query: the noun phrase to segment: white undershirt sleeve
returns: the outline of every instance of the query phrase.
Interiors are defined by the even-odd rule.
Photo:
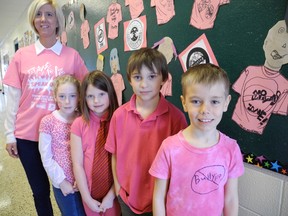
[[[10,86],[8,86],[7,95],[7,102],[6,113],[6,117],[4,121],[5,133],[4,133],[6,137],[6,142],[7,144],[16,142],[16,139],[14,134],[15,128],[15,123],[16,117],[19,107],[20,98],[22,93],[20,89]]]

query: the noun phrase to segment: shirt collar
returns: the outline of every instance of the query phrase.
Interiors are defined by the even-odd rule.
[[[50,50],[54,52],[55,54],[60,55],[63,45],[61,44],[59,40],[57,40],[55,44],[50,48],[46,48],[41,44],[40,40],[37,40],[35,44],[36,54],[37,55],[38,55],[44,51],[45,50]]]
[[[156,117],[159,116],[167,112],[168,112],[168,101],[164,98],[162,94],[160,92],[160,97],[156,110],[147,118],[151,120],[158,118]],[[137,95],[133,94],[129,102],[129,106],[127,106],[127,110],[130,111],[134,112],[135,114],[139,114],[136,108],[136,96]]]

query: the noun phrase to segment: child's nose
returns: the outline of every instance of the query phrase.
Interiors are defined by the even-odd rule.
[[[69,103],[70,101],[69,97],[66,97],[65,102],[65,103]]]
[[[140,85],[142,87],[146,87],[147,85],[147,80],[143,79],[142,78]]]
[[[209,108],[208,104],[204,103],[201,105],[200,113],[203,114],[209,113]]]

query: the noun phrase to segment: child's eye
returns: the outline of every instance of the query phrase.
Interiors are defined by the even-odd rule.
[[[38,17],[42,16],[41,15],[40,11],[39,13],[38,11],[35,16]]]
[[[71,98],[76,98],[77,96],[78,95],[75,94],[71,95]]]
[[[149,80],[155,79],[157,76],[157,74],[152,74],[149,76]]]
[[[141,76],[137,75],[134,75],[133,78],[134,80],[139,81],[141,80]]]
[[[54,14],[50,12],[49,13],[48,11],[47,16],[53,16]]]
[[[87,99],[91,99],[95,96],[91,95],[87,95],[86,97]]]
[[[192,105],[193,104],[196,104],[197,105],[201,103],[200,100],[191,100]]]
[[[57,96],[61,99],[64,99],[66,97],[63,95],[59,95]]]
[[[103,91],[101,94],[100,92],[100,96],[104,96],[105,94]]]
[[[212,100],[212,104],[215,105],[220,103],[220,101],[216,100]]]

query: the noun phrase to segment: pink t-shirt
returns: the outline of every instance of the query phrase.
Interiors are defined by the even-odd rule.
[[[129,5],[130,14],[132,19],[134,19],[140,16],[141,13],[143,12],[144,8],[143,0],[125,0],[125,6],[128,6]]]
[[[54,111],[54,112],[42,118],[40,125],[39,132],[48,134],[51,138],[51,147],[53,158],[57,163],[63,170],[67,180],[73,185],[75,180],[72,169],[72,163],[70,149],[70,133],[71,123],[68,123],[61,120],[56,117],[56,111]]]
[[[121,20],[122,22],[122,14],[121,5],[118,3],[113,3],[109,6],[107,14],[107,19],[106,19],[109,24],[108,31],[108,38],[113,39],[117,38],[118,36],[118,25]]]
[[[236,141],[221,133],[219,143],[209,148],[198,149],[194,147],[187,142],[183,136],[181,130],[179,133],[164,140],[150,169],[149,173],[153,176],[160,179],[169,179],[169,189],[167,193],[166,210],[167,216],[198,215],[221,216],[224,205],[224,186],[229,178],[236,178],[240,176],[244,173],[244,169],[241,152]]]
[[[159,103],[155,111],[147,118],[144,121],[136,110],[136,97],[134,94],[130,101],[123,105],[115,111],[111,119],[109,131],[105,146],[106,150],[116,155],[117,160],[116,169],[118,180],[121,187],[120,191],[120,195],[124,202],[137,214],[139,214],[152,211],[152,202],[154,179],[149,175],[148,171],[163,140],[169,136],[175,134],[180,130],[186,127],[187,123],[184,114],[179,109],[169,102],[161,95]]]
[[[174,5],[174,0],[151,0],[151,7],[152,7],[156,6],[157,24],[164,24],[168,22],[175,14]]]
[[[206,29],[213,28],[215,19],[216,19],[217,13],[220,5],[227,4],[231,1],[229,0],[211,0],[207,1],[199,0],[195,0],[194,3],[190,20],[190,25],[191,25],[199,29]]]
[[[40,54],[36,55],[35,45],[31,45],[27,47],[22,48],[17,51],[9,65],[7,72],[4,78],[4,84],[20,89],[21,89],[22,93],[20,100],[18,112],[16,117],[15,132],[15,137],[33,141],[38,141],[39,134],[38,131],[40,120],[46,115],[55,110],[55,103],[53,97],[53,91],[52,87],[53,79],[58,76],[64,74],[70,74],[75,75],[78,79],[82,80],[82,79],[88,71],[79,53],[75,49],[59,44],[63,47],[59,55],[55,54],[52,50],[47,49],[42,51]]]
[[[237,102],[235,109],[233,113],[232,118],[236,123],[244,129],[251,132],[262,134],[272,114],[288,115],[288,80],[278,71],[274,71],[267,68],[263,66],[249,66],[243,71],[237,81],[233,84],[232,88],[241,95],[240,96]]]
[[[100,121],[102,121],[105,119],[101,119],[92,112],[90,112],[90,120],[89,125],[84,121],[82,117],[79,117],[75,119],[71,127],[71,133],[72,133],[81,138],[82,143],[83,157],[83,164],[87,180],[89,191],[91,191],[92,177],[92,169],[94,157],[95,148],[95,144],[97,136],[97,132],[99,129],[100,125]],[[105,215],[110,216],[115,216],[120,215],[119,205],[116,205],[117,200],[115,198],[115,201],[113,207],[105,212]],[[85,210],[87,216],[100,216],[103,215],[92,211],[86,204],[84,201],[83,203]],[[111,169],[111,167],[108,168]]]

